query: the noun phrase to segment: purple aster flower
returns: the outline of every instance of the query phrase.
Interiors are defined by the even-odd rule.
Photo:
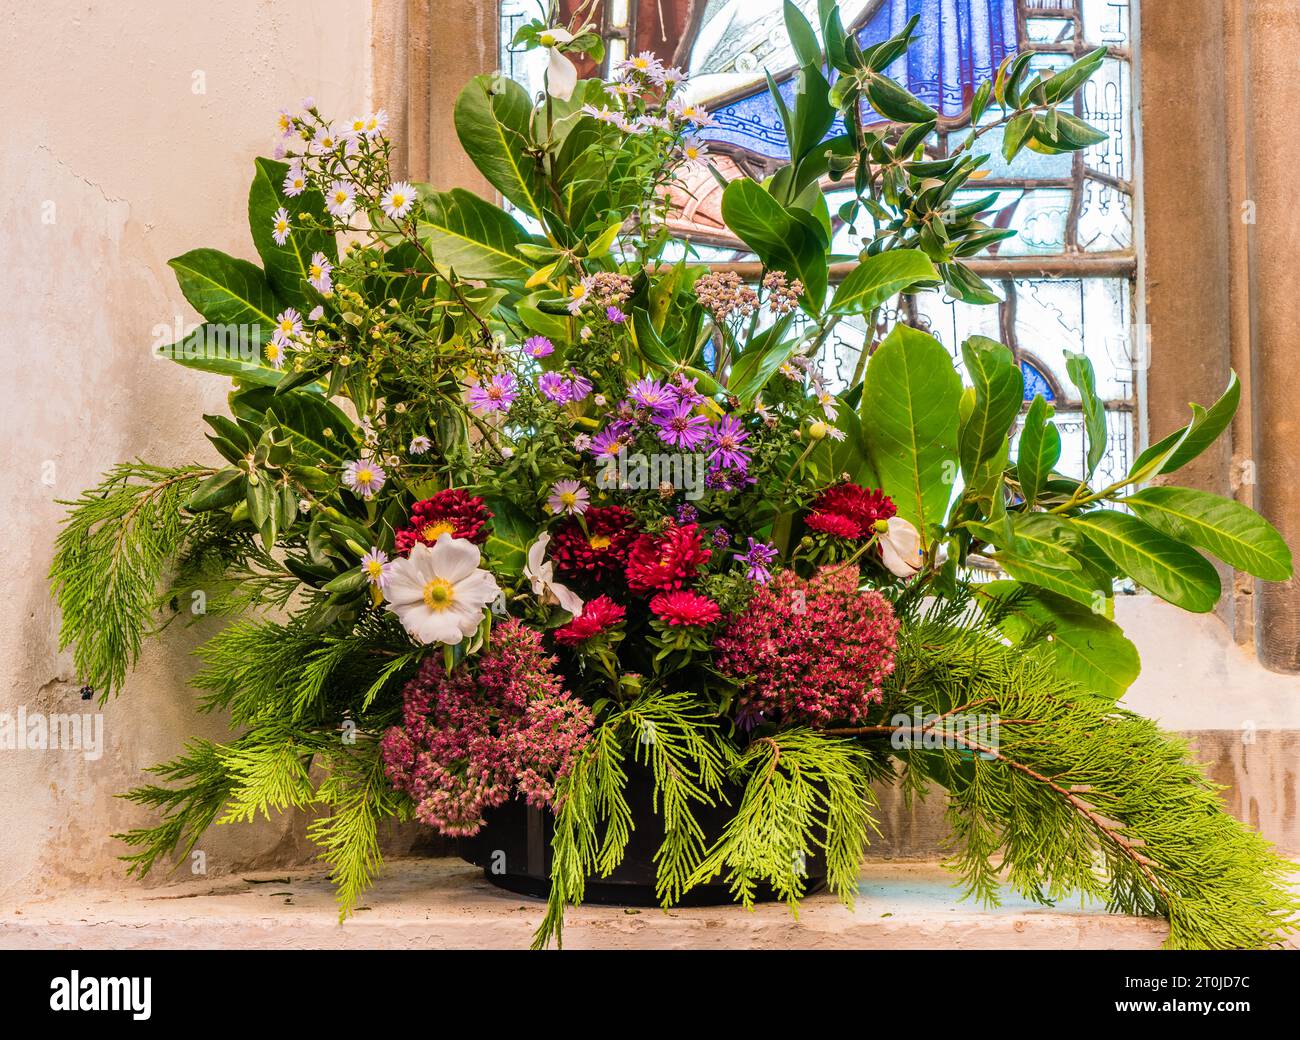
[[[517,395],[517,390],[514,376],[509,373],[502,373],[491,377],[487,382],[470,387],[468,391],[468,400],[472,410],[480,413],[503,412],[508,411]]]
[[[611,323],[618,324],[624,323],[627,319],[627,315],[614,305],[611,305],[606,308],[606,317]]]
[[[639,407],[656,411],[672,407],[677,401],[675,394],[666,386],[651,378],[644,378],[629,386],[628,391],[630,399]]]
[[[370,459],[359,459],[348,463],[342,474],[342,483],[359,497],[369,500],[381,489],[386,480],[386,473],[378,463]]]
[[[538,388],[546,398],[554,402],[563,404],[570,400],[571,388],[563,375],[553,372],[545,372],[538,379]]]
[[[600,432],[591,439],[588,450],[598,459],[610,459],[618,455],[625,445],[621,435],[613,424]]]
[[[660,427],[660,438],[666,444],[690,450],[696,449],[706,438],[708,431],[708,421],[704,416],[693,414],[694,405],[684,401],[653,416],[653,422]]]
[[[574,370],[570,370],[569,385],[570,400],[576,402],[581,401],[589,395],[593,388],[593,384]]]
[[[747,568],[746,575],[749,580],[760,585],[768,583],[771,579],[770,565],[774,562],[778,554],[775,545],[756,541],[752,536],[748,538],[747,552],[737,554],[737,559]]]
[[[716,468],[733,468],[742,472],[746,472],[750,459],[748,451],[742,446],[749,436],[740,423],[733,415],[726,415],[709,432],[711,450],[709,454],[710,464]]]
[[[727,468],[713,468],[706,473],[705,482],[706,487],[724,492],[733,492],[757,482],[755,477],[748,475],[743,471]]]
[[[669,388],[679,402],[687,403],[693,406],[700,403],[704,400],[704,396],[697,391],[696,386],[699,379],[687,379],[683,373],[677,372],[669,384]]]
[[[689,503],[682,503],[676,511],[676,519],[678,524],[685,525],[694,523],[698,520],[699,513],[697,508]]]
[[[556,482],[552,487],[547,503],[552,513],[559,515],[581,515],[589,508],[589,492],[578,480],[567,479]]]
[[[523,346],[526,353],[533,358],[541,358],[552,354],[554,350],[553,344],[546,336],[536,335],[525,340]]]
[[[721,549],[726,547],[730,541],[730,535],[724,527],[719,526],[714,529],[711,538],[712,542],[715,547]]]

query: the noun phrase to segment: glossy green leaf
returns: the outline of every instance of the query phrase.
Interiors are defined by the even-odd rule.
[[[288,434],[295,450],[316,462],[341,463],[353,455],[355,441],[348,436],[355,426],[343,411],[320,395],[301,392],[277,394],[267,387],[257,387],[232,394],[230,399],[231,413],[239,418],[259,424],[268,411]]]
[[[435,193],[426,199],[427,220],[419,224],[418,233],[435,262],[444,269],[452,269],[459,277],[476,280],[509,279],[525,280],[533,274],[534,266],[520,255],[515,247],[528,241],[528,235],[515,219],[499,207],[463,189],[457,188],[447,192]]]
[[[792,278],[799,278],[806,287],[800,304],[813,314],[819,312],[825,297],[828,276],[826,254],[821,230],[815,218],[807,212],[783,206],[758,182],[748,178],[740,178],[729,183],[723,193],[721,207],[723,217],[728,227],[757,254],[768,268],[783,271]]]
[[[1293,573],[1292,555],[1284,539],[1263,517],[1239,502],[1199,490],[1172,486],[1152,486],[1127,496],[1122,502],[1151,526],[1173,538],[1209,552],[1234,568],[1271,581],[1286,581]]]
[[[789,0],[785,0],[783,8],[785,26],[798,62],[801,66],[820,65],[822,60],[822,53],[814,29],[800,8]]]
[[[971,336],[962,345],[962,354],[968,376],[974,387],[974,407],[961,426],[959,440],[959,454],[963,476],[969,481],[973,480],[980,463],[992,456],[1006,441],[1010,427],[1019,412],[1023,396],[1023,377],[1011,351],[997,341],[981,336]]]
[[[1213,609],[1218,600],[1221,589],[1218,574],[1213,565],[1195,550],[1163,533],[1137,517],[1111,510],[1099,510],[1071,519],[1072,523],[1110,559],[1120,571],[1163,599],[1190,611],[1204,613]]]
[[[1052,470],[1059,460],[1061,452],[1061,440],[1059,430],[1051,420],[1053,410],[1041,395],[1036,395],[1026,415],[1018,446],[1016,476],[1027,506],[1032,507]]]
[[[872,356],[867,366],[859,412],[870,465],[886,493],[894,500],[900,516],[910,521],[925,535],[927,524],[940,522],[947,510],[956,474],[958,410],[962,387],[947,350],[934,338],[909,326],[897,325]]]
[[[1085,355],[1066,350],[1064,354],[1066,361],[1067,374],[1080,393],[1087,443],[1087,477],[1091,476],[1105,452],[1107,437],[1106,415],[1103,403],[1097,395],[1094,369],[1091,361]]]
[[[516,506],[506,499],[488,498],[486,502],[487,508],[494,514],[491,523],[491,532],[483,547],[484,554],[494,565],[498,572],[514,576],[521,574],[527,558],[527,551],[535,534],[535,527]]]
[[[222,508],[233,505],[245,497],[245,472],[232,466],[220,470],[197,487],[192,494],[186,506],[190,512],[200,512]]]
[[[1149,480],[1159,475],[1173,472],[1197,457],[1219,437],[1232,421],[1240,400],[1241,387],[1235,372],[1231,372],[1229,382],[1222,396],[1208,409],[1192,403],[1193,419],[1189,425],[1169,435],[1140,453],[1130,469],[1130,477],[1136,480]]]
[[[903,290],[918,283],[939,281],[940,275],[924,252],[914,249],[897,249],[870,256],[851,271],[838,287],[831,303],[831,310],[837,314],[867,313],[886,302]]]
[[[275,316],[282,308],[262,270],[250,262],[230,256],[218,250],[204,248],[194,250],[168,261],[188,302],[211,324],[246,326],[246,335],[261,342],[269,340],[274,330]],[[257,326],[255,337],[252,326]]]
[[[504,197],[529,214],[542,220],[545,194],[545,181],[540,164],[527,153],[534,143],[529,135],[533,104],[524,87],[505,76],[485,74],[474,77],[459,95],[454,108],[454,122],[461,145],[478,170]]]
[[[255,162],[255,172],[248,196],[248,215],[253,242],[263,263],[268,281],[276,295],[306,313],[314,304],[314,298],[306,285],[312,254],[322,252],[333,262],[338,262],[335,236],[327,231],[305,227],[301,218],[303,212],[316,221],[326,222],[328,218],[324,200],[319,191],[311,189],[293,198],[284,194],[283,183],[289,168],[286,163],[259,157]],[[284,244],[278,245],[273,236],[274,215],[279,208],[287,209],[292,227]]]
[[[262,344],[270,335],[270,328],[254,325],[204,323],[179,342],[159,347],[155,353],[188,368],[223,375],[245,384],[276,386],[283,380],[283,374],[262,357]]]
[[[1018,640],[1033,630],[1052,627],[1046,643],[1060,672],[1080,685],[1086,691],[1114,700],[1122,696],[1140,672],[1140,659],[1137,649],[1114,622],[1084,605],[1039,589],[1018,596],[1013,607],[999,622],[999,628],[1010,638]],[[978,587],[981,600],[1001,600],[1025,588],[1008,581],[996,581]]]

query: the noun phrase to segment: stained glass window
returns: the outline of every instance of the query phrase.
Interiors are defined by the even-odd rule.
[[[997,191],[987,222],[1020,232],[971,264],[1003,297],[997,306],[971,306],[934,293],[903,299],[885,322],[902,320],[930,330],[955,353],[963,338],[976,332],[999,340],[1016,350],[1025,378],[1026,401],[1038,392],[1055,405],[1063,437],[1062,472],[1081,474],[1085,449],[1079,397],[1066,376],[1064,351],[1086,352],[1096,368],[1099,393],[1106,399],[1112,441],[1097,478],[1104,481],[1123,473],[1131,460],[1138,404],[1136,376],[1145,339],[1134,319],[1135,276],[1131,0],[840,0],[841,18],[865,46],[886,39],[919,13],[918,41],[888,72],[942,115],[928,148],[939,158],[969,134],[969,104],[975,86],[992,75],[1006,55],[1031,51],[1033,68],[1060,68],[1098,45],[1108,48],[1103,67],[1076,97],[1076,113],[1107,134],[1105,141],[1081,153],[1053,157],[1022,151],[1011,169],[1000,158],[999,130],[987,133],[979,150],[992,153],[988,177],[956,204]],[[607,64],[645,49],[689,71],[693,99],[708,106],[718,123],[707,132],[714,161],[724,177],[764,174],[786,158],[784,133],[763,76],[768,70],[783,92],[792,92],[796,63],[785,33],[780,0],[561,0],[562,15],[582,7],[610,42]],[[744,246],[728,232],[720,217],[720,189],[707,170],[678,191],[672,222],[700,259],[723,264],[748,260]],[[545,58],[513,52],[508,43],[519,21],[546,15],[540,0],[502,0],[502,68],[534,91],[540,89]],[[858,319],[840,323],[826,361],[832,375],[849,382],[864,347],[880,334]],[[837,227],[835,251],[850,254],[861,248],[848,227]],[[793,0],[815,23],[818,0]],[[836,186],[827,184],[832,214],[837,209]]]

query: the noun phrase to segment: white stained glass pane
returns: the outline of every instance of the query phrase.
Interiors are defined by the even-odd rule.
[[[1088,355],[1096,372],[1097,394],[1104,400],[1132,400],[1133,378],[1131,355],[1132,328],[1130,286],[1126,279],[1024,279],[1016,282],[1015,338],[1017,348],[1040,358],[1067,397],[1078,399],[1066,373],[1065,350]]]
[[[1085,164],[1090,168],[1127,181],[1132,178],[1129,116],[1131,105],[1131,89],[1130,68],[1128,63],[1107,58],[1098,71],[1081,89],[1083,105],[1082,118],[1100,131],[1107,134],[1107,139],[1083,152]]]
[[[534,97],[544,89],[544,77],[548,60],[547,52],[542,48],[526,51],[512,48],[511,42],[518,27],[531,19],[547,20],[548,4],[542,0],[500,0],[500,69],[505,76],[518,82]]]
[[[1030,42],[1038,44],[1068,44],[1074,39],[1074,21],[1064,18],[1031,17],[1026,19],[1026,34]]]
[[[1130,41],[1130,28],[1131,6],[1129,0],[1082,0],[1082,12],[1085,38],[1089,44],[1120,47],[1127,46]]]
[[[1086,179],[1084,185],[1078,225],[1078,242],[1081,249],[1090,252],[1120,251],[1130,249],[1133,243],[1132,226],[1132,200],[1129,195],[1099,181]]]
[[[1072,194],[1069,189],[1037,189],[1033,190],[1007,189],[999,192],[997,201],[991,205],[983,220],[990,225],[1015,230],[1018,235],[999,243],[990,256],[1055,255],[1065,251],[1065,235]],[[993,192],[976,189],[956,193],[953,202],[958,207],[985,197]]]

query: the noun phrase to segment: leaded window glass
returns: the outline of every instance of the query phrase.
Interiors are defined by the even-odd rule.
[[[925,327],[956,353],[961,340],[975,332],[998,339],[1015,349],[1025,376],[1026,401],[1038,392],[1055,405],[1065,444],[1060,469],[1077,476],[1083,471],[1083,424],[1077,395],[1066,376],[1064,350],[1087,353],[1096,368],[1099,393],[1106,399],[1112,440],[1097,479],[1117,477],[1131,461],[1138,404],[1136,375],[1144,338],[1135,320],[1134,156],[1132,119],[1132,2],[1128,0],[840,0],[841,18],[865,46],[886,39],[919,13],[919,40],[889,73],[942,115],[928,148],[939,158],[969,134],[969,107],[974,87],[992,75],[1005,57],[1029,50],[1035,68],[1062,67],[1098,45],[1108,48],[1103,67],[1076,97],[1076,114],[1108,134],[1105,141],[1081,153],[1053,157],[1022,151],[1011,169],[1000,160],[999,130],[986,134],[979,150],[992,153],[988,177],[955,200],[957,204],[997,191],[998,199],[984,220],[1020,232],[971,264],[1003,297],[997,306],[968,305],[934,293],[902,299],[884,318]],[[784,133],[763,76],[766,68],[783,92],[792,91],[795,62],[783,28],[782,0],[561,0],[562,17],[581,7],[610,42],[606,65],[645,49],[690,72],[692,99],[709,106],[718,124],[705,132],[716,165],[724,177],[764,174],[786,158]],[[720,220],[720,188],[705,170],[676,194],[671,223],[701,261],[743,267],[749,256]],[[502,68],[534,91],[541,89],[542,55],[513,53],[508,43],[519,21],[547,15],[541,0],[502,0]],[[885,330],[867,330],[861,318],[839,324],[825,360],[831,374],[847,383],[857,369],[860,352]],[[850,255],[860,248],[850,228],[837,227],[835,250]],[[818,0],[793,0],[815,23]],[[827,183],[831,213],[837,210],[836,186]],[[867,108],[864,119],[879,121]]]

